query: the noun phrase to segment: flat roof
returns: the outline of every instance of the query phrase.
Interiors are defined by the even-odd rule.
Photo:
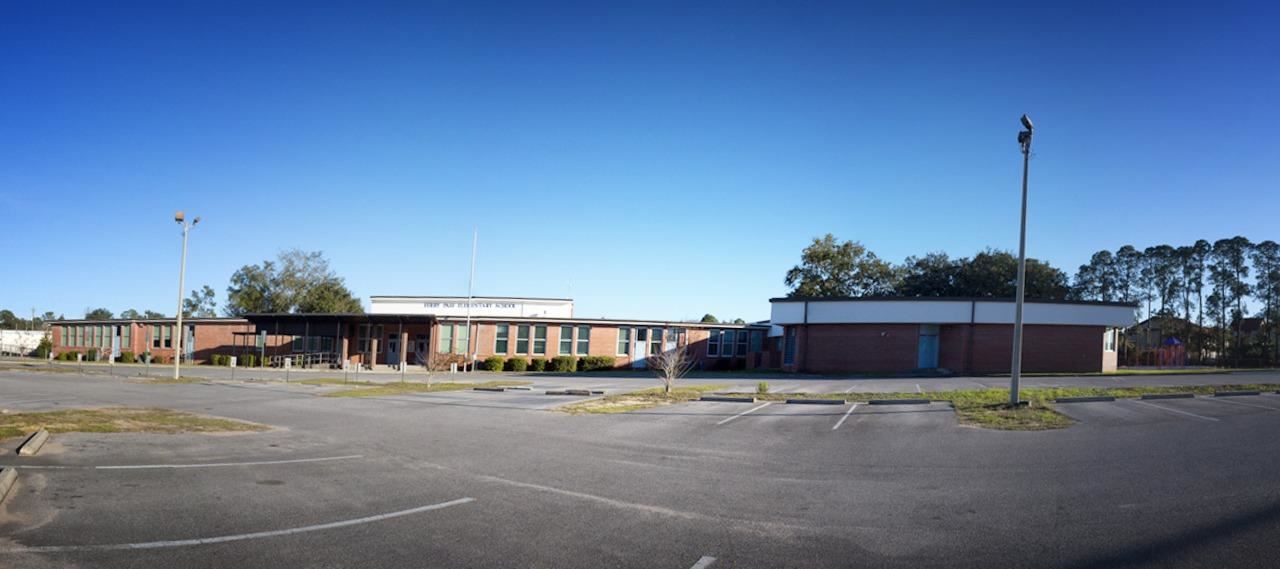
[[[49,325],[78,324],[100,324],[123,323],[176,323],[176,317],[168,318],[117,318],[101,320],[78,319],[56,320],[45,322]],[[182,322],[194,324],[247,324],[249,320],[239,317],[184,317]]]
[[[524,297],[512,296],[469,296],[433,295],[371,295],[369,299],[450,299],[463,300],[467,299],[476,300],[495,300],[497,299],[506,300],[554,301],[561,302],[573,302],[571,298]]]
[[[769,324],[753,323],[738,324],[724,323],[686,322],[667,320],[617,319],[595,318],[530,317],[474,316],[470,320],[474,322],[497,323],[510,322],[560,324],[587,324],[640,325],[644,326],[657,325],[703,328],[756,328],[767,329]],[[432,321],[465,322],[466,316],[445,316],[426,314],[398,314],[384,313],[380,314],[358,313],[313,313],[307,314],[285,313],[256,313],[246,315],[247,319],[255,321],[277,320],[298,322],[307,320],[318,321],[331,321],[344,320],[374,322],[409,322],[428,323]]]
[[[988,302],[1014,302],[1015,298],[1007,297],[965,297],[943,296],[863,296],[859,297],[777,297],[769,299],[769,303],[794,302],[841,302],[882,301],[913,301]],[[1098,301],[1084,300],[1026,298],[1024,302],[1029,303],[1110,306],[1138,308],[1138,302]]]

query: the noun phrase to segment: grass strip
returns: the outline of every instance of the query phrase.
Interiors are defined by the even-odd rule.
[[[861,392],[820,394],[798,393],[735,393],[727,395],[754,396],[759,400],[780,401],[799,398],[824,398],[857,400],[862,401],[874,399],[926,399],[951,402],[962,424],[1001,430],[1044,430],[1065,428],[1075,421],[1055,410],[1053,400],[1057,398],[1107,396],[1119,398],[1136,398],[1146,394],[1187,393],[1210,395],[1218,391],[1274,391],[1280,388],[1280,384],[1233,384],[1227,385],[1100,387],[1023,387],[1019,394],[1028,404],[1017,408],[1008,407],[1008,389],[981,389],[917,392]]]
[[[153,408],[99,408],[95,409],[73,409],[53,411],[12,413],[0,415],[0,439],[22,436],[43,426],[51,433],[85,432],[90,433],[132,433],[136,432],[169,434],[195,432],[200,433],[250,431],[260,431],[270,429],[265,425],[229,419],[204,416],[167,409]]]
[[[494,387],[531,384],[531,381],[509,380],[478,382],[433,382],[429,385],[424,382],[394,382],[384,383],[362,382],[349,382],[344,384],[340,379],[325,379],[307,380],[301,383],[313,385],[344,385],[357,387],[322,394],[326,397],[370,397],[419,393],[467,390],[477,387]]]
[[[657,387],[581,401],[558,407],[556,410],[573,414],[603,414],[622,413],[699,399],[702,393],[719,391],[728,388],[723,384],[710,384],[708,385],[692,385],[675,387],[670,395],[665,394],[662,387]]]

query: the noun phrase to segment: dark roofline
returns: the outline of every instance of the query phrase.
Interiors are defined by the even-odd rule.
[[[521,300],[541,300],[550,301],[573,302],[571,298],[524,297],[512,296],[470,296],[430,295],[370,295],[371,300],[376,298],[383,299],[387,298],[398,299],[420,299],[429,298],[452,299],[461,300],[469,298],[473,300],[482,299],[498,299]]]
[[[524,317],[474,316],[470,318],[474,322],[494,323],[515,322],[526,323],[573,324],[657,325],[702,328],[769,328],[768,323],[749,323],[745,324],[686,322],[666,320],[618,319],[592,318]],[[465,316],[445,316],[426,314],[379,314],[357,313],[312,313],[306,314],[284,313],[253,313],[244,316],[255,323],[274,319],[282,321],[301,321],[305,320],[322,321],[340,320],[374,322],[408,322],[429,323],[433,321],[460,322],[465,321]]]
[[[824,302],[867,301],[940,301],[983,302],[1014,302],[1015,299],[1007,297],[931,297],[883,296],[866,296],[862,297],[777,297],[769,299],[769,303],[790,302]],[[1025,303],[1111,306],[1133,308],[1138,308],[1138,303],[1134,302],[1100,301],[1026,298]]]

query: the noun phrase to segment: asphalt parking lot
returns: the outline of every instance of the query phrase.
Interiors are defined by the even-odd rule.
[[[0,511],[0,567],[715,567],[1272,567],[1280,540],[1280,395],[1060,404],[1079,424],[1056,432],[999,432],[960,426],[947,404],[897,406],[695,402],[617,415],[571,416],[548,409],[581,398],[540,395],[540,391],[452,392],[352,399],[315,397],[323,388],[263,382],[156,385],[97,375],[0,372],[0,406],[12,411],[112,405],[158,406],[264,423],[271,431],[222,435],[59,434],[35,457],[17,457],[5,440],[0,465],[18,465],[22,476]],[[774,380],[770,385],[800,391],[876,391],[929,380]],[[605,391],[635,387],[634,380],[584,377],[536,379],[536,389],[593,384]],[[1191,377],[1195,383],[1277,381],[1273,376]],[[714,382],[754,386],[755,378]]]

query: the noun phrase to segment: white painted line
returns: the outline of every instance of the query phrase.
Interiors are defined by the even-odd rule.
[[[83,469],[106,470],[157,469],[201,468],[216,467],[249,466],[306,463],[343,460],[363,458],[363,455],[347,455],[343,456],[297,459],[262,461],[211,463],[167,464],[129,465],[79,466],[29,465],[20,465],[24,468],[35,469]]]
[[[773,402],[765,402],[765,403],[727,418],[715,424],[718,425],[722,425],[735,419],[743,416],[768,406]]]
[[[180,540],[114,544],[45,546],[24,547],[0,549],[0,553],[28,553],[117,550],[152,549],[214,544],[237,541],[275,537],[332,529],[375,522],[428,511],[437,510],[474,501],[474,498],[466,497],[450,501],[393,512],[322,524],[287,529],[221,536]]]
[[[1280,411],[1280,408],[1263,405],[1254,404],[1220,398],[1205,398],[1205,400],[1220,403],[1243,406],[1274,411]]]
[[[915,384],[917,394],[918,393],[923,393],[923,392],[920,385],[919,384]]]
[[[1151,403],[1147,401],[1136,400],[1132,400],[1133,403],[1141,404],[1153,407],[1170,412],[1189,416],[1205,420],[1217,422],[1219,419],[1203,416],[1196,414]]]
[[[716,558],[711,556],[703,556],[689,569],[704,569],[712,565],[716,560]]]
[[[857,408],[858,404],[854,402],[842,417],[832,428],[833,431],[839,428],[845,421],[853,411]]]

